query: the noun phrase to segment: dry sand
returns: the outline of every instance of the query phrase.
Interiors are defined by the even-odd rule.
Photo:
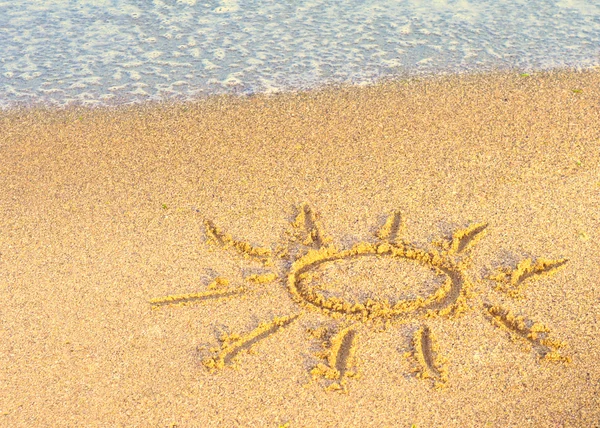
[[[560,72],[523,75],[508,73],[415,79],[359,88],[332,88],[307,93],[216,99],[177,105],[149,105],[108,110],[71,109],[64,111],[23,110],[0,113],[0,425],[14,427],[75,426],[226,426],[291,427],[389,426],[393,427],[474,426],[597,427],[600,423],[600,72]],[[433,252],[434,242],[476,223],[487,223],[486,234],[464,253],[444,255],[444,260],[465,259],[446,271],[472,283],[472,294],[461,296],[463,313],[445,315],[439,306],[429,315],[417,311],[388,326],[332,316],[292,298],[287,277],[293,263],[320,242],[304,245],[286,234],[304,202],[318,215],[323,229],[340,252],[360,242],[382,243],[374,236],[396,210],[405,224],[396,246]],[[405,258],[363,257],[327,262],[316,268],[311,290],[350,301],[414,299],[431,295],[448,278],[427,263]],[[271,267],[209,242],[204,223],[207,219],[237,240],[277,251]],[[216,290],[246,288],[244,294],[152,308],[151,299],[172,295],[204,292],[218,276],[231,281]],[[224,333],[242,333],[236,358],[223,357],[226,367],[211,373],[202,363],[215,356]],[[326,375],[328,365],[359,377],[344,376],[342,392],[327,390],[332,381],[310,375],[318,364]],[[522,261],[569,260],[552,275],[527,274]],[[521,268],[526,275],[512,285],[489,279],[499,268]],[[493,317],[487,304],[525,317],[522,325]],[[297,314],[282,327],[251,332],[263,322]],[[279,276],[276,281],[253,284],[243,278],[273,271]],[[535,333],[532,321],[545,323],[551,333]],[[569,357],[572,362],[550,361],[542,355]],[[328,337],[332,343],[330,360],[324,359]],[[543,338],[566,342],[560,350]],[[286,244],[290,248],[287,258],[278,257]],[[293,232],[302,240],[302,226]],[[521,286],[521,299],[512,295]]]

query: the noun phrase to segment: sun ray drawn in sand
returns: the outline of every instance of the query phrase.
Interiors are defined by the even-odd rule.
[[[455,232],[450,238],[433,242],[428,249],[422,249],[402,238],[404,223],[399,212],[393,212],[376,234],[377,242],[358,242],[348,249],[339,249],[324,232],[315,212],[305,203],[293,222],[288,244],[274,249],[253,246],[246,241],[234,239],[209,220],[204,221],[209,242],[223,249],[229,249],[268,268],[279,268],[279,273],[255,274],[244,278],[250,284],[264,284],[278,281],[287,288],[290,296],[297,304],[299,311],[261,323],[251,332],[226,335],[220,338],[221,345],[213,350],[213,356],[202,363],[209,369],[215,371],[235,364],[240,354],[251,350],[254,345],[289,326],[301,317],[316,311],[336,319],[338,327],[335,331],[328,331],[325,327],[309,330],[310,335],[322,341],[324,351],[316,355],[323,360],[311,370],[312,379],[322,381],[329,390],[347,391],[348,379],[358,376],[355,357],[361,328],[377,326],[387,328],[399,323],[417,322],[420,326],[413,337],[411,355],[417,365],[416,376],[422,379],[430,379],[435,387],[444,387],[448,379],[447,362],[428,321],[437,318],[451,319],[478,307],[491,323],[525,345],[543,360],[568,362],[570,358],[562,354],[565,343],[550,337],[549,329],[544,324],[533,322],[489,302],[478,303],[474,296],[474,284],[467,271],[471,263],[471,252],[476,243],[485,235],[487,225],[482,223],[474,224]],[[338,296],[326,297],[322,287],[313,283],[323,268],[335,262],[363,258],[386,258],[411,260],[430,269],[443,279],[443,283],[428,295],[395,300],[370,298],[355,303]],[[552,274],[565,265],[568,260],[527,259],[522,261],[513,269],[503,267],[486,279],[497,282],[496,291],[504,293],[510,298],[522,298],[523,289],[527,282],[537,277]],[[234,297],[247,291],[247,287],[231,287],[227,279],[218,276],[204,292],[168,296],[149,300],[153,307],[168,305],[180,305]],[[290,252],[292,246],[298,250],[292,257]]]

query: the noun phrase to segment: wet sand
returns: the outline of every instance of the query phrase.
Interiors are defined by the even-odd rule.
[[[365,87],[330,88],[310,92],[241,98],[218,97],[195,103],[146,105],[113,109],[21,110],[0,113],[0,426],[230,426],[291,427],[388,426],[392,427],[474,426],[591,427],[600,424],[600,71],[581,72],[505,73],[413,79]]]

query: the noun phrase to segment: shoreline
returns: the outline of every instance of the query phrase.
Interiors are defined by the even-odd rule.
[[[494,76],[501,78],[515,75],[541,77],[554,75],[595,73],[600,69],[600,65],[590,66],[566,66],[547,69],[522,69],[514,66],[504,67],[498,65],[480,69],[470,69],[459,71],[444,71],[410,72],[382,76],[369,82],[327,82],[309,87],[288,88],[272,92],[206,93],[199,96],[190,98],[186,95],[161,100],[153,99],[148,99],[144,101],[127,101],[125,97],[116,98],[109,103],[99,105],[80,103],[73,103],[66,105],[53,105],[42,101],[34,103],[19,103],[4,107],[0,107],[0,114],[9,114],[17,112],[37,110],[48,111],[93,110],[113,110],[126,109],[146,106],[159,107],[165,107],[188,104],[192,105],[209,102],[219,99],[225,99],[231,101],[237,101],[259,97],[301,96],[303,94],[311,94],[335,91],[345,91],[360,88],[366,88],[399,84],[413,84],[420,81],[433,82],[446,79],[450,81],[479,79]]]

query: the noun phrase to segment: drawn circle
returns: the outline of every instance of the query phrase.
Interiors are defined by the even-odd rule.
[[[363,320],[388,319],[416,316],[430,312],[440,312],[454,304],[460,296],[466,279],[460,268],[447,254],[435,251],[429,252],[416,248],[409,244],[391,244],[386,242],[378,244],[360,243],[347,250],[339,251],[333,247],[328,247],[310,251],[294,263],[288,275],[288,289],[297,302],[313,307],[329,315],[344,316]],[[317,269],[321,264],[347,259],[359,258],[357,257],[388,257],[413,260],[427,267],[433,268],[437,273],[446,276],[446,281],[429,294],[412,299],[400,299],[394,302],[383,300],[368,299],[362,302],[354,303],[340,297],[326,297],[317,291],[316,287],[308,285],[306,279],[311,277],[311,272]]]

